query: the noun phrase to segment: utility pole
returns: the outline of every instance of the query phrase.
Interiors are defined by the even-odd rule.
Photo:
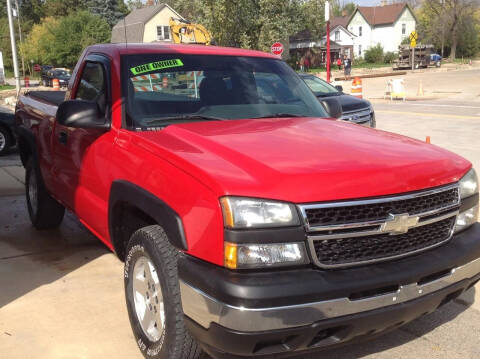
[[[21,45],[23,41],[22,37],[21,22],[21,20],[20,9],[18,0],[15,0],[15,4],[16,8],[18,22],[19,34],[19,41]],[[20,53],[22,65],[22,74],[24,78],[25,76],[25,67],[24,58],[22,53]]]
[[[12,12],[11,1],[7,0],[7,9],[9,25],[11,43],[12,51],[12,55],[14,70],[14,74],[16,82],[16,86],[17,96],[20,92],[20,88],[21,88],[19,72],[18,66],[18,62],[16,49],[16,45],[14,27],[13,23]]]
[[[330,31],[329,10],[329,1],[327,0],[325,3],[325,18],[327,30],[326,39],[326,64],[327,78],[327,82],[330,82],[330,65],[331,67],[330,60]]]

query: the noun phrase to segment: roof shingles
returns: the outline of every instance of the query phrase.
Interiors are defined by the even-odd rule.
[[[372,26],[392,24],[397,20],[405,8],[408,7],[407,3],[397,3],[388,5],[372,7],[366,7],[360,6],[356,9],[363,15],[367,22]]]

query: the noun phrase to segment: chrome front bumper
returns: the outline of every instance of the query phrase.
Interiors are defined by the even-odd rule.
[[[180,281],[181,298],[184,314],[203,327],[208,329],[211,323],[216,323],[228,329],[245,332],[255,332],[289,328],[307,325],[323,320],[364,312],[407,302],[443,289],[463,280],[471,279],[480,273],[480,258],[461,266],[454,268],[441,277],[426,283],[420,284],[416,283],[400,286],[398,290],[390,293],[354,300],[343,298],[289,306],[258,308],[248,308],[229,305],[221,302],[194,288],[183,281]]]

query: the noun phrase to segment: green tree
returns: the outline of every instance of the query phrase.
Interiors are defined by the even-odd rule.
[[[9,31],[8,20],[5,16],[0,19],[0,33],[4,34],[0,38],[0,50],[2,53],[4,63],[4,67],[9,70],[13,68],[11,48],[10,42]]]
[[[204,6],[207,1],[199,0],[168,0],[167,3],[180,14],[186,19],[192,22],[201,23],[204,19],[205,14],[204,13]]]
[[[120,18],[124,17],[124,8],[118,0],[84,0],[85,6],[92,14],[97,15],[105,20],[112,26],[116,24]]]
[[[424,0],[419,11],[421,18],[421,24],[420,28],[425,38],[437,42],[439,37],[441,42],[442,52],[446,44],[450,44],[450,58],[455,59],[458,45],[463,34],[461,28],[469,17],[478,10],[479,6],[478,0]]]
[[[326,28],[324,19],[325,15],[325,4],[324,0],[306,0],[301,6],[301,17],[304,23],[304,29],[309,30],[314,37],[320,39],[326,32]]]
[[[29,22],[38,24],[45,15],[44,1],[40,0],[19,0],[19,10],[23,20]]]
[[[43,19],[41,23],[34,25],[31,32],[25,41],[21,44],[19,44],[19,51],[24,57],[26,62],[28,63],[33,60],[35,63],[46,64],[55,63],[55,56],[54,49],[56,40],[55,36],[59,24],[59,20],[53,17],[48,17]]]
[[[127,0],[126,4],[129,11],[132,11],[139,8],[143,7],[144,4],[143,4],[141,0]]]
[[[287,40],[289,36],[299,30],[302,16],[299,1],[285,0],[241,0],[237,1],[225,0],[203,0],[203,13],[198,22],[203,23],[212,34],[218,44],[223,45],[268,50],[273,42]]]
[[[44,5],[44,14],[47,16],[62,17],[74,12],[82,10],[86,10],[86,5],[85,0],[45,0]]]
[[[260,26],[257,48],[265,51],[269,51],[272,44],[276,41],[286,41],[290,35],[300,30],[300,20],[298,16],[300,9],[297,2],[285,0],[259,0],[260,12],[259,16]]]
[[[105,43],[110,41],[111,32],[111,28],[106,20],[87,11],[82,11],[68,15],[60,19],[59,23],[54,32],[53,53],[54,58],[52,62],[55,65],[73,68],[84,48],[93,44],[100,43]]]
[[[343,7],[343,9],[342,9],[346,16],[348,16],[352,15],[356,8],[356,5],[352,2],[348,2],[350,3],[346,3]]]

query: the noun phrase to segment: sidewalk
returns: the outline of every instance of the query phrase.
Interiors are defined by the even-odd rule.
[[[24,168],[20,166],[9,166],[5,167],[0,167],[0,197],[7,196],[21,195],[25,192],[24,185],[24,179],[25,175],[24,172]]]

